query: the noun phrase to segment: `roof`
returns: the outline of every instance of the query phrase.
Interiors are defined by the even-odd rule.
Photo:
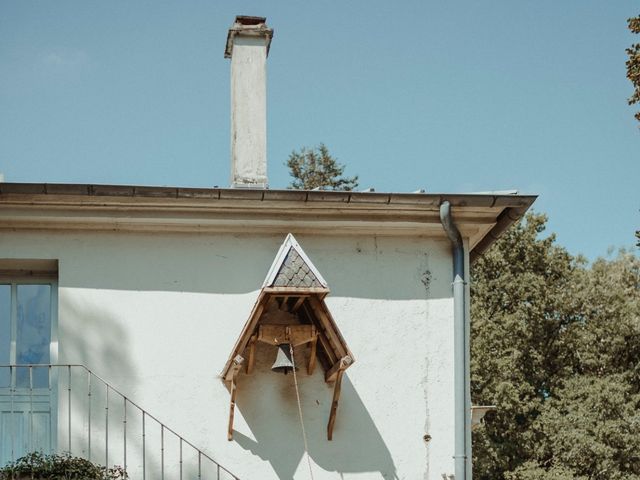
[[[276,256],[262,287],[284,287],[292,289],[301,288],[327,288],[327,283],[312,262],[307,256],[293,236],[290,232],[285,239]]]
[[[439,207],[445,200],[450,202],[454,220],[463,236],[469,239],[470,254],[472,259],[483,253],[507,228],[521,217],[536,199],[536,195],[517,195],[505,193],[459,194],[429,193],[399,193],[215,188],[198,188],[110,185],[29,183],[0,183],[0,229],[21,230],[76,230],[210,232],[252,232],[318,234],[359,234],[445,236],[439,218]]]
[[[322,287],[321,283],[301,257],[296,250],[292,249],[288,252],[284,261],[273,282],[273,286],[293,288],[306,287]]]

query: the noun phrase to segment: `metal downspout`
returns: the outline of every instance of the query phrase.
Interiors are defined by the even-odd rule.
[[[468,402],[467,393],[467,338],[468,322],[466,305],[464,247],[463,241],[460,233],[452,219],[450,202],[444,201],[440,206],[440,218],[442,225],[452,244],[453,256],[453,288],[454,310],[454,406],[455,410],[454,423],[454,452],[455,480],[471,480],[471,471],[467,471],[468,452],[467,447],[467,437],[468,433],[467,428],[467,406]]]

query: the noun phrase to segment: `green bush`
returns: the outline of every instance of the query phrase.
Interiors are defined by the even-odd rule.
[[[45,480],[122,480],[129,478],[123,468],[116,466],[109,468],[95,464],[85,459],[71,456],[69,453],[44,455],[38,452],[33,452],[0,469],[0,480],[20,480],[24,479]]]

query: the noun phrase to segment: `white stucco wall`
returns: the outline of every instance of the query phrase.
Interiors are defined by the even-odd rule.
[[[229,401],[228,391],[218,376],[250,312],[268,268],[285,236],[82,233],[4,233],[0,238],[0,258],[47,258],[59,260],[59,363],[82,363],[243,479],[309,479],[291,375],[278,375],[269,371],[275,352],[260,344],[255,373],[239,376],[234,441],[226,441]],[[298,241],[332,288],[327,303],[357,361],[345,375],[333,442],[328,442],[325,435],[333,388],[324,383],[322,367],[311,378],[301,368],[299,380],[307,435],[315,479],[440,479],[453,471],[453,346],[450,245],[446,239],[395,237],[297,237]],[[110,463],[122,463],[116,426],[111,427]],[[128,447],[132,451],[141,448],[132,431],[140,426],[130,419]],[[74,425],[73,449],[83,450],[82,425]],[[60,400],[60,423],[65,425],[66,399]],[[99,450],[100,426],[95,425],[94,449]],[[82,402],[73,400],[74,411],[82,408]],[[59,443],[66,443],[66,432],[60,432]],[[117,407],[111,407],[112,419],[119,415]],[[306,352],[299,352],[298,362],[302,363]],[[131,452],[128,463],[136,462]]]

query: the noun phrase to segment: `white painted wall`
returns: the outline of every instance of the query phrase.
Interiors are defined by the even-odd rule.
[[[218,376],[250,312],[264,277],[286,233],[281,236],[91,234],[4,233],[0,238],[0,258],[50,258],[59,260],[59,363],[83,363],[243,479],[309,479],[291,375],[276,375],[269,370],[276,352],[259,344],[255,373],[239,377],[234,442],[226,441],[229,394]],[[395,237],[297,237],[298,241],[328,282],[332,292],[326,300],[357,361],[345,375],[333,442],[325,440],[332,388],[325,384],[321,367],[309,378],[301,368],[298,378],[315,479],[439,479],[453,471],[453,346],[450,245],[446,239]],[[122,412],[112,405],[110,463],[123,463],[116,420]],[[130,466],[141,446],[132,431],[139,431],[140,423],[130,417],[128,444]],[[74,424],[73,450],[85,450],[84,424]],[[93,454],[99,462],[103,452],[99,442],[101,426],[94,424]],[[157,434],[148,433],[147,454],[158,451]],[[66,400],[63,394],[60,403],[60,425],[66,425]],[[72,398],[73,413],[84,408],[81,400]],[[66,444],[66,431],[61,427],[59,444]],[[297,361],[303,363],[306,352],[298,352]],[[175,463],[175,455],[167,452],[168,463]],[[423,439],[425,433],[433,437],[427,444]],[[94,406],[94,415],[105,415]]]

